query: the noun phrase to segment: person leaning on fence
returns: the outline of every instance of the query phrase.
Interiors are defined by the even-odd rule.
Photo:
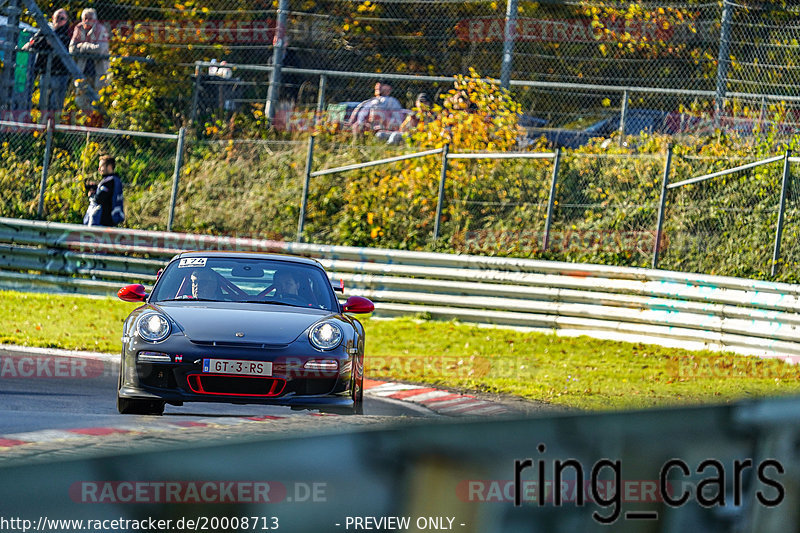
[[[116,226],[125,220],[123,188],[122,182],[115,169],[116,165],[114,156],[105,155],[100,158],[98,170],[102,177],[100,183],[85,182],[85,186],[89,199],[89,206],[83,220],[84,224],[90,226]]]
[[[84,74],[86,81],[98,91],[103,87],[108,80],[109,60],[109,35],[104,25],[98,21],[96,10],[88,8],[81,12],[81,21],[74,28],[69,46],[69,52],[75,56],[77,66]],[[76,88],[78,84],[76,79]]]
[[[355,138],[367,130],[374,131],[385,129],[396,129],[402,119],[404,109],[398,100],[390,95],[392,90],[391,84],[383,79],[374,84],[374,97],[360,103],[351,113],[350,125]]]
[[[48,40],[44,31],[39,31],[31,40],[22,47],[23,51],[37,52],[34,68],[35,75],[40,75],[40,86],[39,107],[44,119],[46,115],[56,117],[61,113],[70,79],[70,73],[60,57],[56,55],[52,46]],[[50,26],[58,38],[64,44],[65,50],[70,46],[71,30],[69,22],[69,15],[65,9],[59,9],[54,12]],[[48,61],[51,56],[50,69],[50,87],[44,87]]]

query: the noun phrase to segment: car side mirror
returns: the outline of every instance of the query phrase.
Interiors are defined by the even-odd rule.
[[[144,286],[140,284],[131,284],[133,285],[128,285],[122,288],[118,291],[117,295],[121,300],[129,302],[143,302],[146,300],[147,296],[146,290]]]
[[[343,307],[344,313],[363,314],[373,313],[374,309],[374,305],[373,302],[366,298],[358,296],[352,296],[348,298]]]

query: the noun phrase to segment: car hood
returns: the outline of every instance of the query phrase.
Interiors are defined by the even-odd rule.
[[[219,342],[260,343],[276,345],[286,345],[298,338],[308,327],[326,317],[336,317],[331,311],[264,304],[250,304],[219,302],[163,302],[152,306],[170,317],[179,325],[190,340],[198,342]]]

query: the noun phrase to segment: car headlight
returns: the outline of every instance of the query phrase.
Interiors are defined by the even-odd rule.
[[[141,316],[138,320],[136,329],[139,336],[144,340],[150,342],[160,342],[166,339],[171,334],[171,328],[168,320],[163,315],[156,313],[148,313]]]
[[[309,333],[309,338],[312,345],[321,350],[329,350],[338,346],[343,338],[343,334],[341,328],[337,325],[331,322],[323,322],[314,326]]]

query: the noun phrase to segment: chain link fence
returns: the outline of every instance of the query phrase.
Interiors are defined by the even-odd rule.
[[[60,125],[55,125],[49,132],[47,126],[1,121],[0,126],[0,149],[3,155],[0,165],[0,185],[3,189],[2,216],[21,218],[43,217],[51,221],[79,223],[88,204],[86,182],[99,182],[98,165],[100,155],[107,154],[116,156],[117,170],[125,182],[126,224],[133,227],[165,229],[169,205],[169,187],[166,195],[150,193],[163,189],[165,183],[169,184],[174,173],[177,135],[152,134]]]
[[[394,94],[407,109],[420,91],[435,97],[450,86],[431,77],[448,77],[475,68],[479,74],[507,80],[524,111],[532,136],[556,137],[559,130],[587,132],[623,122],[628,111],[659,111],[647,120],[632,117],[624,132],[635,134],[642,128],[669,133],[707,133],[718,127],[744,135],[774,127],[784,136],[796,132],[798,123],[796,87],[800,81],[800,57],[796,45],[800,31],[800,8],[782,3],[674,1],[515,2],[517,9],[507,20],[506,3],[487,0],[452,1],[406,0],[333,0],[256,2],[240,0],[210,0],[202,4],[166,4],[153,0],[132,2],[101,0],[90,2],[111,34],[112,87],[122,99],[127,85],[154,84],[159,107],[169,111],[162,122],[171,132],[195,117],[202,124],[263,110],[273,84],[275,127],[297,131],[302,128],[302,117],[316,105],[318,69],[393,78]],[[371,96],[370,80],[355,76],[330,77],[324,104],[334,112]],[[87,4],[67,1],[65,6],[74,21]],[[47,15],[62,3],[40,0],[39,6]],[[232,69],[220,63],[261,66],[261,70]],[[22,0],[6,0],[0,8],[2,14]],[[36,25],[29,12],[23,9],[21,21]],[[16,70],[29,68],[33,61],[26,57]],[[196,67],[196,61],[214,61],[214,66]],[[284,67],[279,79],[273,72],[274,65]],[[150,130],[160,121],[148,121]]]
[[[518,146],[578,148],[601,136],[603,154],[564,153],[551,196],[553,160],[450,160],[439,203],[441,154],[376,169],[316,176],[309,180],[303,235],[318,243],[395,246],[649,266],[654,242],[664,157],[640,145],[639,131],[703,137],[720,129],[737,136],[767,135],[776,144],[798,132],[800,8],[771,3],[614,1],[517,2],[517,13],[506,21],[506,4],[488,1],[331,0],[262,2],[229,0],[167,5],[155,0],[67,2],[65,6],[74,21],[85,6],[92,6],[111,33],[112,79],[102,95],[113,124],[128,130],[165,131],[160,135],[55,126],[47,159],[46,128],[36,113],[0,98],[7,122],[0,122],[2,207],[5,216],[36,217],[42,197],[42,217],[78,223],[86,202],[83,180],[94,172],[100,152],[116,154],[125,182],[129,226],[166,230],[173,200],[175,230],[291,240],[297,238],[315,109],[323,110],[311,171],[411,153],[415,148],[400,137],[398,144],[377,142],[375,135],[353,136],[347,121],[356,105],[371,96],[377,79],[388,80],[403,109],[411,109],[419,92],[438,102],[453,86],[451,76],[474,68],[481,75],[507,79],[527,134],[518,138]],[[780,186],[771,167],[669,191],[660,267],[761,277],[769,271]],[[789,183],[782,270],[799,263],[797,186]],[[19,53],[12,77],[35,104],[41,80],[31,70],[34,56]],[[672,183],[708,170],[709,161],[680,156],[673,161]],[[191,125],[180,181],[173,197],[177,128]],[[0,0],[1,15],[22,0]],[[39,1],[46,16],[62,4]],[[65,116],[79,111],[69,96]],[[46,158],[49,164],[44,189],[40,184]],[[634,154],[614,154],[617,143]],[[23,8],[22,23],[35,23]],[[0,77],[12,72],[4,63]]]
[[[231,140],[203,141],[194,140],[187,142],[185,160],[181,174],[176,203],[174,228],[181,231],[209,234],[223,234],[241,237],[255,237],[284,241],[293,240],[296,235],[306,148],[306,143],[295,141],[267,141],[244,139]],[[161,181],[162,196],[168,200],[171,189],[170,181]],[[152,224],[163,223],[163,217],[153,213]]]
[[[87,205],[84,181],[95,179],[99,154],[114,153],[125,184],[127,227],[167,230],[170,207],[175,201],[173,230],[292,241],[300,236],[309,242],[436,250],[491,255],[516,256],[647,267],[653,258],[666,156],[662,153],[618,154],[554,153],[448,154],[446,174],[441,175],[445,156],[440,149],[415,158],[374,166],[333,171],[337,167],[414,153],[406,146],[336,142],[336,137],[321,137],[308,169],[309,143],[302,141],[265,141],[246,139],[187,142],[177,188],[173,189],[178,135],[148,134],[57,125],[49,133],[44,125],[0,122],[2,216],[79,223]],[[781,279],[792,279],[800,258],[799,184],[788,175],[779,263],[772,265],[783,178],[779,155],[768,164],[698,181],[698,174],[710,174],[754,161],[695,156],[688,150],[671,159],[658,268],[756,278],[774,278],[773,267]],[[50,152],[46,174],[43,179],[45,154]],[[307,192],[303,184],[310,171]]]
[[[36,213],[39,194],[45,143],[45,126],[26,123],[17,123],[2,121],[0,125],[0,188],[0,205],[5,216],[13,216],[27,218]]]
[[[778,262],[786,272],[786,265],[796,263],[797,253],[794,243],[798,230],[796,212],[796,185],[788,192],[790,217],[780,211],[780,205],[783,176],[783,158],[777,157],[778,161],[684,185],[678,182],[670,186],[665,214],[660,267],[674,270],[715,274],[723,273],[746,278],[767,278],[772,275],[774,249],[778,220],[781,215],[785,223],[781,243],[787,244]],[[714,162],[711,170],[722,171],[734,164],[738,166],[757,162],[743,160],[732,162]],[[687,171],[697,167],[703,160],[684,159],[683,164]]]
[[[568,255],[575,260],[592,263],[621,263],[633,266],[649,266],[654,247],[660,185],[664,164],[664,156],[643,154],[638,156],[618,155],[574,155],[563,160],[556,191],[550,251],[562,256]]]
[[[494,255],[498,253],[524,255],[539,253],[543,247],[554,161],[551,157],[538,159],[494,160],[456,159],[450,161],[443,199],[441,238],[457,251],[465,253]],[[481,176],[488,176],[490,180],[482,180]]]

